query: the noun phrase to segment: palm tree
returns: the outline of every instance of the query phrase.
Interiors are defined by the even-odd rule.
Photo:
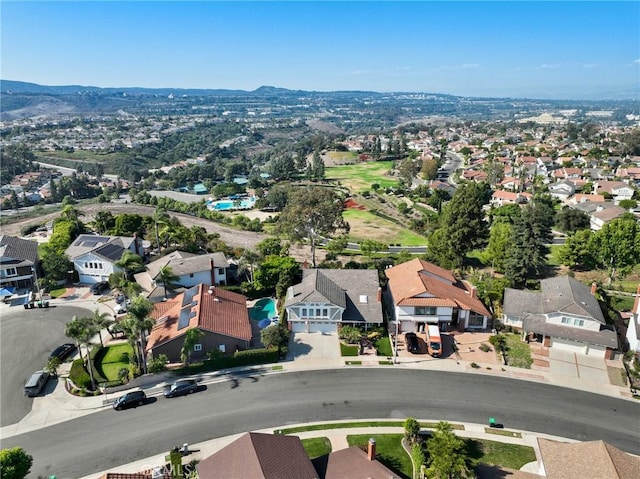
[[[120,259],[114,264],[123,270],[123,277],[125,280],[129,280],[130,273],[134,272],[140,269],[142,269],[143,265],[142,258],[138,255],[129,250],[125,250]]]
[[[164,298],[167,299],[167,288],[172,289],[176,286],[179,279],[179,277],[173,273],[171,267],[167,264],[160,269],[156,277],[156,282],[160,282],[163,284],[164,292]]]
[[[160,239],[159,234],[159,225],[161,224],[165,225],[170,218],[168,214],[165,209],[157,206],[152,216],[154,223],[154,228],[155,232],[156,242],[158,253],[160,253],[161,249]]]
[[[71,339],[74,340],[78,349],[81,359],[84,359],[82,353],[80,341],[82,334],[82,330],[83,326],[76,316],[74,315],[69,323],[66,324],[65,329],[65,335]]]
[[[245,249],[241,258],[239,262],[238,275],[240,275],[243,273],[247,273],[249,281],[252,285],[254,282],[254,276],[255,264],[261,259],[261,255],[253,250]]]
[[[73,316],[72,320],[65,327],[65,334],[72,339],[76,341],[81,358],[84,363],[84,358],[82,355],[82,346],[84,345],[87,350],[87,369],[89,373],[91,381],[92,389],[95,389],[95,380],[93,374],[93,370],[91,362],[90,347],[93,338],[98,332],[97,328],[93,323],[92,318],[85,317],[81,318]]]
[[[103,341],[101,334],[101,330],[107,328],[115,322],[109,314],[105,312],[101,313],[97,308],[93,314],[93,315],[90,319],[97,329],[99,335],[101,346],[105,347]]]
[[[74,223],[75,225],[76,231],[80,231],[80,227],[79,216],[84,214],[75,208],[70,203],[64,206],[61,212],[61,216]]]
[[[130,341],[136,340],[138,344],[135,348],[138,359],[138,363],[143,371],[146,372],[145,337],[146,332],[154,326],[155,322],[150,316],[154,308],[153,303],[149,300],[141,296],[135,296],[128,307],[128,315],[122,323],[123,327],[127,332]]]
[[[206,333],[197,328],[190,328],[185,334],[184,339],[183,346],[181,350],[181,359],[185,364],[189,364],[191,357],[191,353],[194,348],[195,344],[197,344],[202,336]]]

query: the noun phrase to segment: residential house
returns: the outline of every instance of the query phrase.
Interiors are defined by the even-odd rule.
[[[607,193],[612,196],[615,204],[618,204],[621,200],[630,199],[633,197],[635,191],[633,187],[628,184],[621,181],[599,181],[594,184],[594,193],[602,194]]]
[[[333,452],[310,461],[299,437],[295,436],[249,432],[244,434],[228,445],[198,463],[197,470],[199,479],[217,479],[240,478],[266,479],[398,479],[399,476],[379,462],[376,458],[375,441],[370,440],[367,451],[355,446]]]
[[[381,296],[377,270],[325,269],[304,269],[301,283],[288,287],[285,304],[288,324],[293,332],[320,332],[334,335],[342,325],[361,326],[366,327],[383,325]]]
[[[226,285],[229,264],[223,252],[219,252],[201,255],[180,251],[174,251],[151,262],[147,266],[146,270],[135,275],[136,282],[151,295],[160,284],[159,278],[160,270],[166,266],[170,268],[172,273],[177,276],[176,285],[188,288],[199,284],[212,285]]]
[[[393,308],[394,320],[398,322],[399,329],[403,331],[423,331],[428,323],[437,325],[443,330],[453,329],[464,330],[484,330],[491,327],[491,314],[477,296],[476,288],[469,283],[455,278],[451,271],[420,259],[416,258],[384,270],[388,280],[388,295]]]
[[[555,183],[549,185],[549,191],[550,195],[563,201],[575,194],[576,189],[574,184],[568,180]]]
[[[640,470],[640,458],[625,452],[601,440],[571,443],[560,442],[542,438],[537,438],[540,453],[539,474],[547,479],[636,479]]]
[[[595,231],[599,230],[607,223],[626,214],[626,210],[609,202],[601,202],[597,203],[589,201],[584,201],[571,206],[574,208],[586,212],[590,217],[590,228]]]
[[[503,318],[504,324],[519,328],[525,333],[532,333],[546,346],[579,353],[603,357],[618,349],[618,342],[616,332],[612,326],[607,325],[595,293],[595,284],[591,288],[568,276],[561,276],[541,280],[541,291],[530,291],[507,288],[504,295]]]
[[[135,235],[131,237],[113,236],[103,236],[87,234],[83,234],[78,236],[66,250],[65,253],[72,262],[78,274],[80,283],[91,284],[103,281],[107,281],[111,273],[119,273],[123,270],[114,263],[120,260],[124,252],[128,250],[142,256],[143,252],[142,240]]]
[[[490,205],[494,207],[498,207],[503,206],[507,204],[524,204],[528,202],[531,198],[531,194],[525,192],[519,193],[502,190],[497,190],[492,193],[490,201]]]
[[[0,287],[26,288],[30,288],[36,283],[38,262],[38,243],[36,242],[6,235],[0,235]]]
[[[585,194],[575,194],[573,197],[569,198],[567,202],[574,205],[586,202],[588,201],[594,203],[602,203],[606,201],[603,195]]]
[[[629,321],[626,333],[626,339],[630,350],[640,354],[640,285],[639,283],[637,290],[634,304]]]
[[[153,358],[164,353],[170,362],[180,362],[182,349],[186,332],[190,329],[197,328],[203,333],[199,343],[195,345],[190,359],[202,359],[211,351],[216,350],[228,354],[240,350],[248,349],[251,343],[252,333],[245,296],[218,287],[201,284],[192,287],[183,293],[170,300],[155,304],[151,316],[155,321],[155,325],[149,333],[145,349]]]

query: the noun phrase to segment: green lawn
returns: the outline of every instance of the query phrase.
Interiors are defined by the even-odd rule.
[[[393,161],[381,161],[379,162],[364,162],[350,165],[346,165],[331,167],[327,167],[325,171],[327,180],[339,181],[341,185],[347,187],[354,193],[372,190],[371,185],[375,183],[379,184],[381,188],[393,187],[398,184],[397,179],[386,175],[392,168]]]
[[[528,343],[522,342],[519,334],[505,334],[507,341],[507,348],[508,366],[530,369],[533,361]]]
[[[133,349],[128,343],[116,344],[118,345],[107,346],[103,349],[107,350],[98,365],[96,363],[96,368],[107,381],[115,381],[119,380],[118,373],[122,368],[127,368],[129,364],[129,359],[133,354]]]
[[[320,437],[316,438],[303,439],[301,440],[302,444],[306,451],[310,459],[314,459],[321,456],[331,453],[332,449],[330,441],[327,437]]]
[[[59,297],[66,292],[66,288],[64,287],[60,288],[52,289],[49,294],[54,299]]]
[[[380,217],[368,211],[351,209],[348,209],[343,212],[343,218],[349,223],[350,227],[349,240],[355,242],[360,242],[367,239],[375,238],[375,240],[389,245],[399,244],[405,246],[423,246],[427,244],[427,239],[410,230],[390,221]]]
[[[518,470],[527,463],[537,460],[533,448],[526,446],[511,444],[488,440],[484,440],[464,439],[471,457],[483,463],[500,466]]]
[[[376,442],[376,456],[379,461],[387,467],[397,473],[404,478],[411,478],[413,473],[413,466],[410,458],[401,445],[402,434],[366,434],[362,435],[348,435],[347,439],[349,446],[367,446],[369,438],[373,437]]]
[[[341,352],[341,356],[358,356],[359,350],[359,346],[357,345],[348,345],[341,342],[340,345]]]
[[[393,353],[389,336],[379,339],[375,344],[378,356],[383,356],[392,357]]]
[[[369,427],[393,427],[404,428],[404,421],[357,421],[355,422],[329,423],[306,425],[278,430],[277,433],[282,434],[290,434],[307,431],[354,428]],[[433,429],[437,427],[437,422],[421,422],[420,424],[421,428],[426,429],[428,428]],[[453,430],[464,430],[464,424],[449,423]]]
[[[563,245],[553,245],[549,247],[550,251],[550,252],[547,257],[547,264],[551,266],[559,266],[563,265],[559,258],[559,253]]]

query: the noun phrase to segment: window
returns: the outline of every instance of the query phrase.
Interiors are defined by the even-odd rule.
[[[478,327],[482,328],[484,325],[484,317],[480,315],[472,313],[471,312],[468,323],[468,327]]]
[[[324,317],[328,317],[328,309],[324,308],[322,311],[322,316]]]
[[[570,325],[571,323],[571,318],[566,317],[562,317],[561,319],[561,323]]]
[[[194,344],[194,351],[202,351],[202,344]]]
[[[301,315],[302,317],[306,317],[307,315],[307,310],[306,308],[302,308],[302,312]]]
[[[2,271],[2,276],[5,277],[17,276],[17,269],[13,267],[11,267],[3,270]]]
[[[218,275],[224,275],[225,272],[223,268],[218,268]]]
[[[584,327],[584,320],[580,319],[574,319],[574,326]]]
[[[87,269],[89,268],[87,267],[89,267],[87,262],[84,262],[84,268]]]
[[[437,307],[424,307],[416,306],[414,314],[417,315],[435,315],[437,311]]]
[[[194,273],[190,273],[190,278],[193,278],[194,277]]]
[[[222,353],[226,352],[226,346],[225,344],[222,344],[218,345],[218,347],[219,351],[224,352]]]

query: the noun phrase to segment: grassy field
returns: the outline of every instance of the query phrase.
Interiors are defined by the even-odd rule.
[[[358,356],[359,349],[359,345],[348,345],[341,342],[340,345],[341,352],[341,356]]]
[[[507,354],[509,366],[530,369],[533,362],[531,355],[530,349],[528,344],[522,342],[519,334],[506,334],[507,340]]]
[[[350,151],[329,151],[325,154],[330,158],[331,162],[338,163],[350,163],[358,161],[358,153]]]
[[[350,226],[349,240],[355,242],[360,242],[366,239],[376,238],[375,240],[389,245],[398,244],[405,246],[422,246],[427,244],[426,238],[415,233],[392,222],[379,217],[370,212],[366,211],[351,209],[343,211],[343,216]]]
[[[386,175],[392,168],[392,161],[381,161],[379,162],[366,162],[350,165],[346,165],[331,167],[327,167],[325,171],[327,180],[338,181],[353,192],[371,191],[371,184],[377,183],[383,188],[397,186],[398,182],[395,178]]]

